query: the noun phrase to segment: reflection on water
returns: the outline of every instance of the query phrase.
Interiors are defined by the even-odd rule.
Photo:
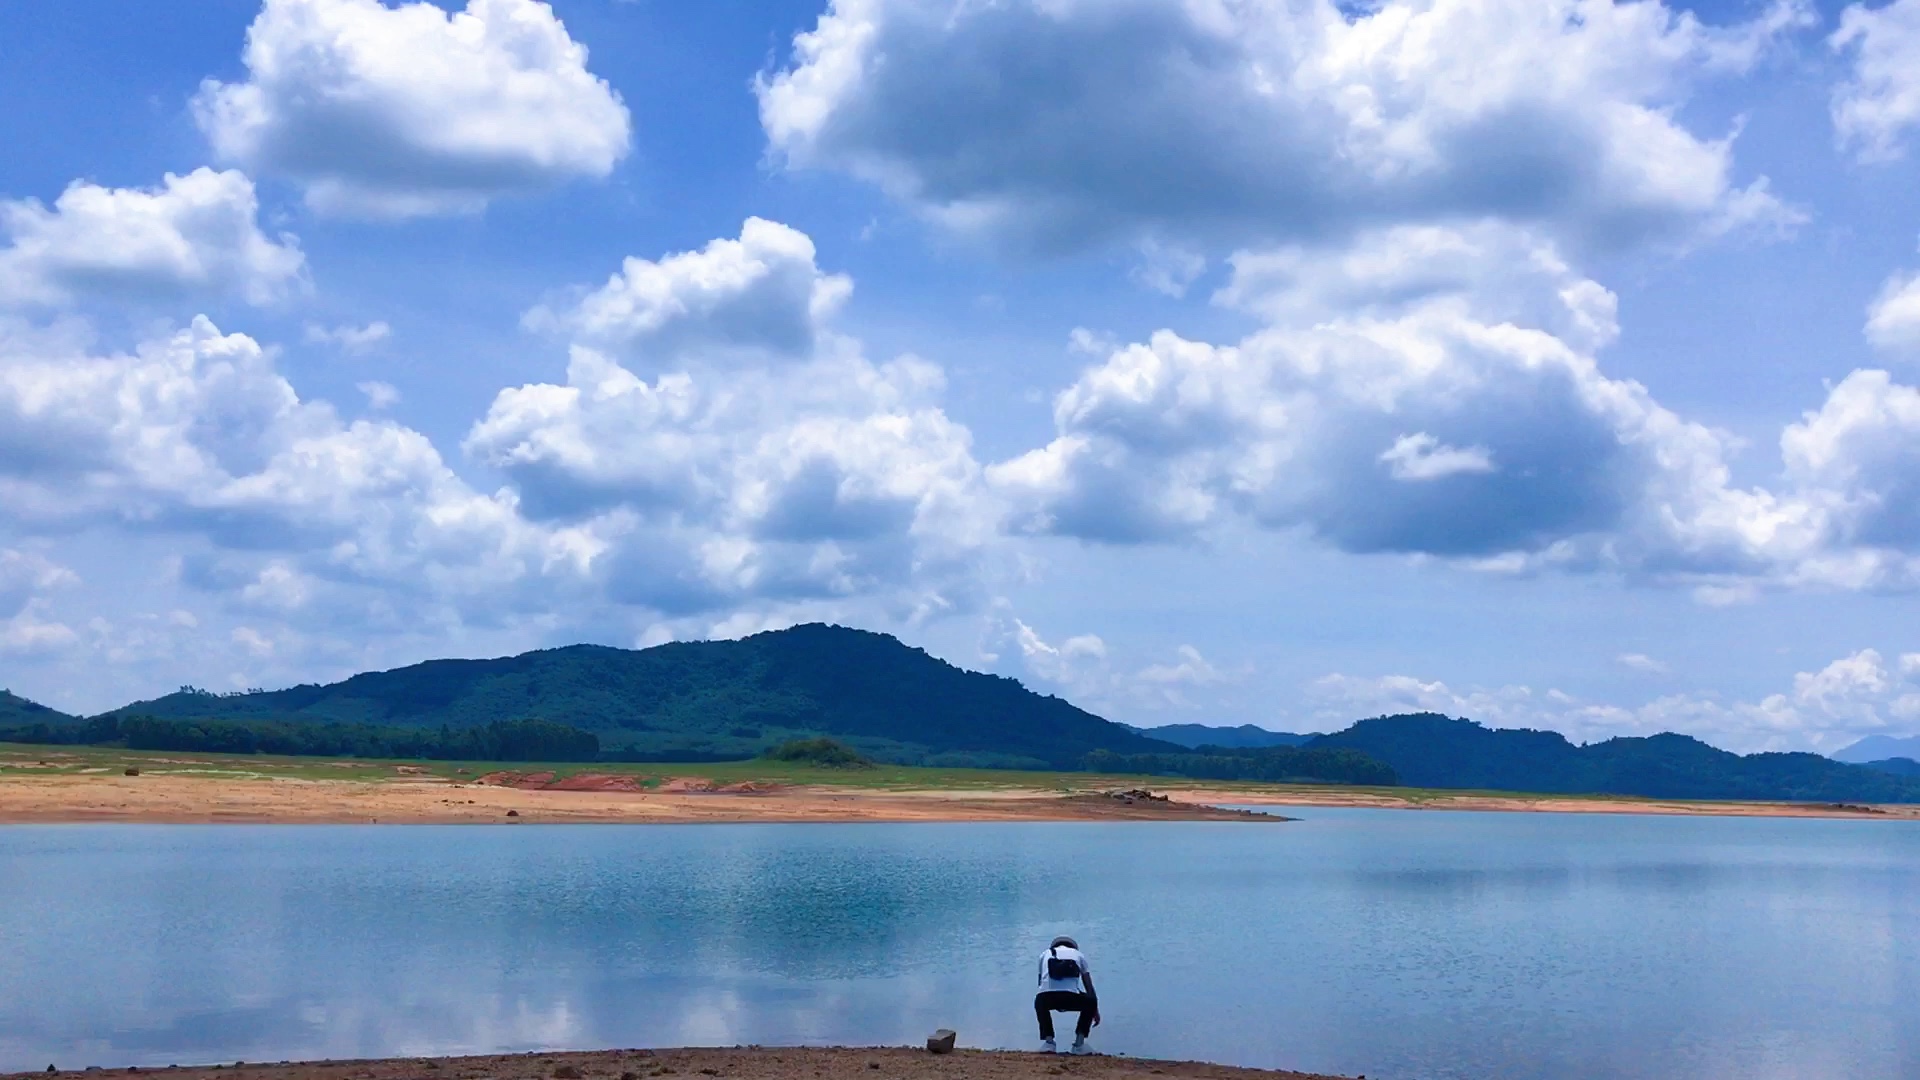
[[[1920,1077],[1920,831],[1899,823],[1302,810],[1297,824],[1067,824],[487,827],[20,827],[0,829],[0,1069],[681,1044],[904,1043],[949,1025],[970,1045],[1029,1046],[1032,955],[1054,932],[1075,932],[1098,969],[1107,1023],[1095,1037],[1105,1051],[1394,1077],[1717,1078]]]

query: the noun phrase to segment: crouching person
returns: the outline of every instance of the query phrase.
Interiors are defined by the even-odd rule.
[[[1078,1013],[1071,1053],[1088,1053],[1086,1041],[1093,1027],[1101,1022],[1096,992],[1087,960],[1072,937],[1062,936],[1055,938],[1040,960],[1038,993],[1035,998],[1035,1009],[1044,1052],[1057,1052],[1052,1013],[1059,1012]]]

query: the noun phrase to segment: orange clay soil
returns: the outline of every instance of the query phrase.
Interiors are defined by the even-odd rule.
[[[1307,1074],[1103,1056],[1072,1056],[962,1050],[938,1056],[921,1049],[778,1048],[615,1050],[580,1053],[543,1053],[501,1056],[236,1065],[211,1068],[112,1069],[111,1075],[157,1074],[169,1080],[654,1080],[671,1076],[684,1080],[923,1080],[1150,1080],[1156,1076],[1182,1080],[1336,1080]],[[109,1070],[87,1072],[14,1074],[21,1078],[106,1076]]]
[[[1096,793],[1064,795],[1056,791],[912,791],[754,784],[713,785],[696,777],[676,779],[649,791],[636,791],[627,777],[579,775],[549,787],[537,775],[493,774],[462,784],[429,777],[359,781],[181,775],[68,774],[51,776],[19,775],[0,777],[0,823],[116,821],[176,822],[437,823],[557,823],[614,822],[643,823],[862,821],[866,822],[1156,820],[1277,822],[1275,816],[1217,809],[1199,802],[1118,798]]]

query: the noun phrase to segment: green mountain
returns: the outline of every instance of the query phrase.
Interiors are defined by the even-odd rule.
[[[1213,747],[1231,749],[1245,749],[1275,747],[1299,747],[1316,738],[1316,734],[1298,734],[1272,731],[1249,724],[1232,727],[1219,727],[1196,724],[1175,724],[1132,729],[1140,734],[1188,748]]]
[[[76,723],[75,718],[4,690],[0,690],[0,727],[26,727],[38,724],[55,725]]]
[[[1864,763],[1864,767],[1878,771],[1906,777],[1920,778],[1920,762],[1905,756]]]
[[[1411,786],[1576,794],[1616,794],[1657,798],[1787,800],[1829,802],[1920,802],[1920,780],[1835,761],[1812,753],[1764,753],[1741,756],[1679,734],[1613,739],[1578,747],[1557,733],[1529,730],[1491,729],[1471,721],[1432,714],[1412,714],[1362,720],[1346,730],[1312,739],[1306,749],[1358,749],[1392,768],[1402,784]]]
[[[1225,779],[1300,779],[1423,787],[1702,799],[1798,800],[1820,802],[1920,802],[1920,767],[1909,761],[1853,765],[1806,753],[1736,755],[1676,733],[1576,745],[1554,732],[1496,729],[1431,713],[1379,717],[1318,737],[1187,724],[1141,731],[1102,719],[1057,698],[1033,693],[1014,680],[962,670],[884,634],[814,623],[734,641],[673,643],[639,651],[580,645],[491,660],[439,660],[322,685],[223,695],[188,689],[81,721],[0,690],[0,737],[17,740],[110,743],[140,748],[510,759],[692,761],[751,757],[791,739],[830,736],[877,760],[930,765],[1106,770]],[[1303,746],[1249,745],[1250,741],[1305,738]]]
[[[604,757],[682,761],[713,757],[748,757],[791,738],[828,734],[879,760],[924,764],[1076,768],[1091,751],[1158,753],[1178,750],[1052,697],[1032,693],[1015,680],[962,670],[887,635],[815,623],[732,641],[677,642],[637,651],[583,644],[493,660],[438,660],[321,685],[222,696],[191,689],[127,706],[109,715],[201,720],[268,721],[459,729],[532,717],[597,733]]]

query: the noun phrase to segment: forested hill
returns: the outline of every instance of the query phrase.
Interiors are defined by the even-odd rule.
[[[1209,747],[1240,749],[1301,746],[1315,738],[1315,734],[1297,734],[1272,731],[1249,724],[1236,727],[1218,727],[1190,723],[1131,728],[1142,735],[1190,748]]]
[[[75,718],[4,690],[0,690],[0,728],[15,727],[25,727],[37,724],[55,725],[75,722]]]
[[[491,660],[441,660],[349,678],[343,682],[237,695],[185,691],[116,709],[114,715],[465,728],[533,716],[597,732],[606,753],[675,760],[714,756],[748,757],[786,738],[824,733],[891,760],[937,764],[1077,767],[1089,752],[1152,753],[1176,749],[1051,697],[1032,693],[1015,680],[962,670],[887,635],[835,626],[812,624],[731,641],[672,643],[638,651],[580,645]]]
[[[1521,792],[1618,794],[1663,798],[1883,802],[1920,802],[1920,780],[1844,763],[1809,753],[1764,753],[1741,756],[1679,734],[1615,738],[1578,747],[1554,732],[1487,728],[1471,721],[1432,714],[1413,714],[1366,719],[1343,731],[1313,739],[1307,749],[1357,749],[1392,768],[1402,784],[1418,787],[1489,789]]]

